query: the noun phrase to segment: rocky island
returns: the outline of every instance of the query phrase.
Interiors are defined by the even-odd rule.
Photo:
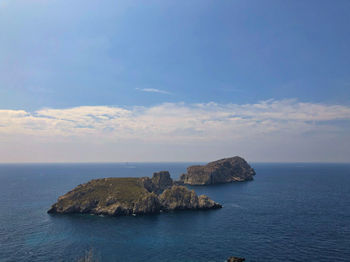
[[[245,258],[243,258],[231,256],[231,258],[230,256],[227,260],[227,262],[244,262],[245,260]]]
[[[179,182],[184,184],[193,185],[206,185],[224,183],[228,183],[236,181],[247,181],[252,180],[255,173],[254,169],[242,158],[238,156],[234,156],[236,157],[227,158],[208,163],[207,165],[201,166],[199,165],[187,167],[187,174],[181,175]]]
[[[58,198],[58,200],[48,211],[48,213],[70,214],[71,213],[83,213],[101,215],[121,216],[126,215],[140,215],[158,213],[162,211],[185,210],[214,209],[223,207],[204,195],[197,196],[195,192],[180,185],[175,185],[168,171],[161,171],[163,172],[154,173],[152,178],[147,177],[137,178],[108,178],[92,180],[84,184],[78,186],[64,195]]]

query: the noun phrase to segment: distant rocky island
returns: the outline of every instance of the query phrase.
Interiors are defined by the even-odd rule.
[[[230,256],[227,260],[227,262],[244,262],[245,260],[245,258],[243,258],[231,256],[231,258]]]
[[[222,183],[229,183],[235,181],[243,181],[252,180],[255,172],[243,158],[239,157],[233,157],[215,161],[203,166],[192,166],[187,169],[187,174],[182,174],[179,181],[173,181],[168,171],[163,171],[154,173],[152,178],[147,177],[135,178],[111,178],[95,179],[80,185],[59,198],[57,202],[51,206],[47,213],[66,214],[79,213],[116,216],[137,215],[141,215],[157,213],[164,211],[183,210],[201,210],[222,208],[221,204],[217,203],[208,197],[204,195],[197,196],[194,190],[190,190],[183,185],[208,185]]]
[[[204,195],[197,196],[195,192],[180,185],[175,185],[168,171],[161,171],[163,172],[154,173],[152,178],[147,177],[137,178],[108,178],[91,180],[87,183],[78,186],[71,191],[60,197],[57,202],[48,211],[48,213],[58,213],[62,214],[79,213],[84,213],[100,215],[120,216],[127,215],[142,215],[156,213],[163,211],[213,209],[221,208],[222,206]]]
[[[207,165],[199,166],[201,165],[191,166],[187,168],[187,174],[181,175],[180,180],[183,184],[194,185],[207,185],[225,183],[246,181],[253,180],[253,176],[256,174],[253,168],[242,158],[236,155],[235,157],[223,159],[208,163]]]

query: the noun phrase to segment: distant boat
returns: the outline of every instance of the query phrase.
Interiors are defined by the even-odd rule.
[[[136,168],[136,166],[130,165],[129,166],[129,162],[125,162],[125,167],[128,168]]]

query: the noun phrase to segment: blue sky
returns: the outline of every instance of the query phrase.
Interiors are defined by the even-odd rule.
[[[165,102],[196,102],[249,103],[267,99],[297,98],[304,101],[350,104],[350,28],[350,1],[175,1],[72,1],[15,1],[2,0],[0,12],[0,69],[0,81],[1,91],[0,104],[2,108],[23,108],[32,110],[44,107],[67,107],[83,105],[149,105]],[[166,90],[173,95],[140,92],[140,88]]]
[[[350,154],[342,141],[348,141],[349,121],[345,114],[350,106],[350,1],[274,1],[270,0],[244,1],[118,1],[0,0],[0,107],[7,115],[0,121],[0,125],[13,128],[18,131],[18,136],[10,138],[3,134],[2,138],[10,148],[17,141],[26,140],[29,134],[13,124],[13,115],[25,111],[26,123],[41,117],[38,111],[46,109],[66,110],[87,106],[95,106],[95,110],[89,109],[89,114],[93,116],[98,106],[130,110],[134,114],[140,114],[137,108],[144,107],[143,115],[151,116],[146,112],[162,106],[169,111],[168,104],[183,106],[195,115],[198,109],[196,103],[206,107],[203,114],[214,111],[229,113],[233,104],[236,111],[246,107],[249,112],[268,101],[269,114],[278,111],[286,112],[286,122],[291,113],[303,114],[321,106],[324,112],[333,111],[332,117],[312,119],[307,117],[303,119],[304,123],[313,122],[317,129],[334,126],[338,131],[330,138],[324,136],[319,140],[337,144],[329,155],[317,155],[306,160],[315,161],[350,161],[344,154]],[[316,140],[303,155],[295,148],[269,157],[261,157],[262,151],[252,146],[245,154],[254,160],[273,161],[301,160],[315,152]],[[207,154],[193,158],[193,151],[181,155],[182,151],[162,160],[204,160],[220,156],[220,146],[212,156],[208,145]],[[34,160],[29,154],[19,157],[6,157],[6,161],[40,161],[48,150],[57,151],[57,145],[53,145],[49,150],[45,145]],[[147,141],[143,147],[156,150],[167,145],[164,141]],[[302,144],[310,129],[302,126],[295,140]],[[63,139],[68,146],[62,148],[80,147],[61,134],[57,134],[52,140]],[[63,161],[102,160],[93,154],[86,158],[58,158]],[[123,144],[130,145],[146,138],[138,133],[132,143],[123,136]],[[134,159],[110,158],[109,161],[128,160],[149,160],[146,153]],[[231,145],[243,152],[243,140],[231,140]],[[280,132],[296,125],[293,117],[287,126],[280,127]],[[235,150],[222,149],[223,155],[241,154]],[[135,145],[130,153],[130,158],[140,148]],[[114,124],[109,123],[104,127],[114,131]],[[43,142],[37,141],[35,145],[28,145],[28,151]],[[151,125],[154,118],[150,117],[144,126]],[[100,145],[100,151],[109,152],[104,145]],[[210,103],[216,103],[221,109],[214,108]],[[55,161],[57,155],[44,161]],[[300,103],[310,105],[306,110]],[[177,117],[182,118],[181,112],[176,111]],[[274,107],[276,103],[282,107],[278,110]],[[244,139],[258,139],[253,135]],[[200,126],[189,126],[192,131]],[[113,140],[117,147],[122,142]],[[89,128],[96,131],[95,123]],[[266,139],[274,134],[264,134]],[[247,117],[245,112],[238,117]],[[275,140],[276,147],[281,143]],[[289,112],[285,107],[294,109]],[[264,121],[260,118],[253,121]]]

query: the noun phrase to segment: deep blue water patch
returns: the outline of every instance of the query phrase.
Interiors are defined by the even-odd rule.
[[[222,261],[232,255],[245,257],[249,261],[350,261],[350,164],[252,164],[257,173],[254,181],[202,187],[192,187],[199,194],[206,194],[216,201],[222,203],[224,207],[220,210],[202,211],[183,211],[146,216],[128,217],[103,217],[87,215],[50,215],[45,212],[58,197],[74,187],[91,179],[102,177],[151,176],[154,171],[169,170],[174,179],[185,171],[189,163],[129,163],[123,164],[0,164],[0,261],[75,261],[91,248],[100,261]]]

